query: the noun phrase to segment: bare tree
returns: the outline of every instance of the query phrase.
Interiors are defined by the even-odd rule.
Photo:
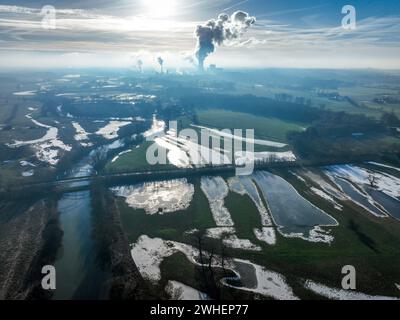
[[[370,185],[372,188],[376,188],[377,182],[378,182],[378,178],[374,175],[373,174],[369,174],[368,176],[368,180]]]
[[[215,299],[218,300],[220,299],[220,291],[216,274],[214,270],[215,266],[219,265],[219,257],[215,253],[215,249],[210,243],[207,245],[208,251],[204,251],[204,246],[205,230],[200,230],[192,234],[196,237],[199,253],[199,260],[201,267],[201,271],[204,283],[205,288],[207,293]]]

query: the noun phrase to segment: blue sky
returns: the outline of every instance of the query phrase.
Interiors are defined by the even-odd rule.
[[[156,66],[156,56],[163,56],[167,68],[175,69],[190,66],[190,58],[195,50],[196,42],[194,31],[197,25],[216,17],[222,12],[230,14],[237,10],[242,10],[257,18],[257,23],[246,31],[241,38],[224,44],[208,57],[207,62],[226,67],[250,67],[254,68],[273,67],[350,68],[373,68],[400,69],[400,0],[350,0],[346,1],[298,0],[124,0],[106,1],[102,0],[10,1],[0,0],[0,67],[85,67],[100,66],[119,67],[130,66],[139,58],[149,67]],[[357,25],[356,30],[344,30],[341,26],[342,15],[341,10],[346,3],[356,7]],[[53,5],[56,10],[56,30],[43,29],[41,8],[45,5]]]

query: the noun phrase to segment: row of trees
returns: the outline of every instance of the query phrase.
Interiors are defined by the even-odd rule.
[[[349,161],[358,161],[372,159],[388,154],[400,154],[400,144],[388,140],[380,139],[390,134],[390,128],[399,126],[399,119],[394,112],[384,113],[379,120],[372,119],[363,115],[353,115],[343,112],[337,113],[331,112],[327,112],[303,132],[293,132],[289,133],[288,138],[297,153],[305,159],[320,160]]]

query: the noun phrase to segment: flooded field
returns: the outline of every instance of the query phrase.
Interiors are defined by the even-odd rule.
[[[317,241],[330,242],[332,237],[324,233],[320,233],[319,229],[315,235],[312,231],[316,231],[315,227],[326,226],[337,226],[337,221],[332,217],[303,198],[290,184],[280,177],[267,172],[256,172],[253,177],[263,194],[271,212],[274,220],[279,228],[278,230],[285,236],[292,237],[298,237],[303,238],[309,241]]]

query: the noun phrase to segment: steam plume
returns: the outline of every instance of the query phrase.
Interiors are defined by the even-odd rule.
[[[216,20],[214,19],[208,21],[203,25],[198,25],[195,31],[195,35],[197,39],[197,43],[195,55],[198,61],[198,66],[199,70],[204,70],[204,61],[209,55],[215,51],[215,47],[222,45],[227,41],[238,39],[244,32],[256,22],[256,18],[251,16],[247,13],[242,11],[237,11],[230,16],[226,14],[220,14]]]
[[[163,65],[164,61],[162,57],[158,57],[157,60],[160,66],[160,72],[163,73]]]

